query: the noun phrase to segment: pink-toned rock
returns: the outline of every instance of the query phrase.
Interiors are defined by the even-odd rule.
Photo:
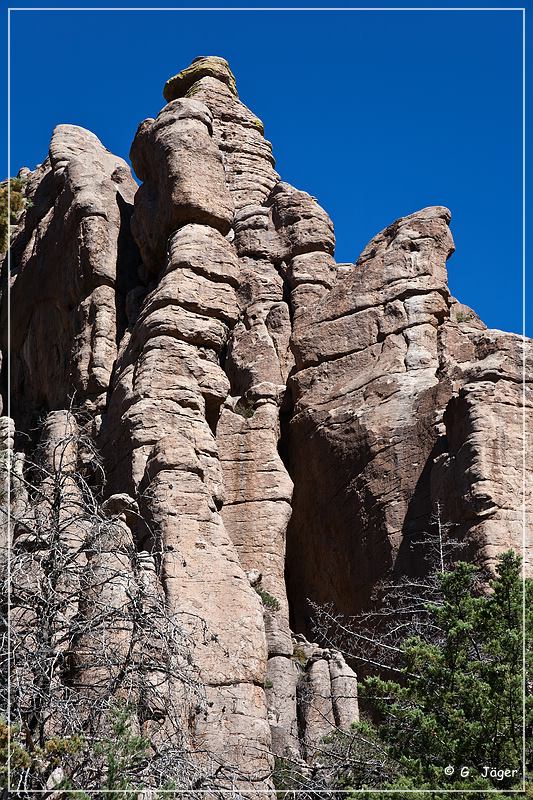
[[[187,775],[178,775],[186,788],[271,791],[274,756],[318,765],[326,736],[358,720],[357,676],[340,654],[306,641],[311,626],[308,600],[331,603],[344,614],[361,611],[377,581],[391,572],[421,571],[412,542],[426,530],[435,509],[468,545],[469,557],[492,564],[503,549],[521,547],[524,513],[531,513],[533,472],[528,458],[523,496],[523,448],[531,434],[530,342],[486,327],[472,310],[449,296],[446,262],[453,250],[449,211],[438,205],[401,218],[372,239],[355,264],[336,264],[333,223],[314,197],[280,181],[261,121],[239,99],[234,78],[224,58],[200,57],[166,83],[163,111],[140,124],[130,154],[142,186],[138,190],[125,163],[106,151],[94,135],[75,126],[59,126],[52,137],[49,158],[33,172],[24,171],[24,198],[32,201],[21,214],[12,236],[12,400],[16,420],[0,423],[0,451],[11,464],[11,508],[20,587],[26,592],[45,580],[49,512],[60,470],[66,494],[58,505],[62,547],[73,554],[74,575],[61,575],[59,592],[76,590],[53,631],[58,649],[69,663],[69,679],[81,698],[98,699],[118,679],[128,656],[141,665],[114,692],[136,702],[136,727],[158,752],[170,742],[187,756]],[[32,603],[14,609],[14,623],[32,645],[39,622]],[[100,456],[106,476],[105,497],[88,515],[76,513],[86,500],[80,486],[100,488]],[[27,489],[31,460],[44,458],[39,503]],[[20,665],[21,709],[31,713],[32,672]],[[111,659],[97,664],[97,644],[105,635]],[[69,625],[78,618],[86,623],[82,634],[69,639]],[[143,608],[143,635],[131,616],[133,608]],[[84,407],[78,424],[69,411],[71,403]],[[7,386],[4,336],[1,377]],[[63,678],[58,672],[53,684],[60,694]],[[186,646],[171,657],[176,639]]]
[[[359,722],[359,711],[356,673],[348,666],[341,653],[333,652],[329,662],[330,677],[332,690],[332,697],[335,722],[338,728],[345,731],[349,731],[353,723]]]
[[[209,57],[200,59],[168,82],[165,91],[165,97],[186,97],[206,103],[213,116],[213,137],[222,156],[227,186],[231,193],[237,215],[247,207],[262,204],[280,178],[275,170],[271,144],[264,137],[263,123],[238,98],[233,76],[225,59]]]
[[[61,408],[75,392],[78,404],[86,400],[93,406],[103,405],[116,353],[116,342],[124,327],[123,306],[125,293],[135,279],[138,255],[129,233],[129,218],[136,185],[125,162],[107,151],[93,133],[72,125],[59,125],[54,131],[50,145],[50,154],[46,162],[27,177],[26,194],[33,204],[27,211],[12,243],[11,264],[16,276],[11,291],[12,392],[19,399],[16,410],[17,424],[27,424],[36,407]],[[7,309],[3,304],[4,323]]]
[[[295,485],[293,512],[288,534],[288,584],[296,625],[305,629],[307,612],[304,596],[321,603],[331,601],[350,614],[359,609],[374,582],[403,557],[402,541],[425,526],[430,509],[428,470],[436,443],[435,415],[450,397],[449,387],[439,382],[438,330],[449,313],[445,263],[454,246],[448,226],[449,211],[434,207],[397,221],[369,243],[354,268],[336,281],[332,289],[295,318],[291,342],[298,370],[290,380],[295,404],[290,426],[289,459]],[[303,283],[298,281],[292,292],[300,291]],[[296,556],[302,550],[308,554],[304,560]]]
[[[292,650],[289,626],[289,613],[284,580],[285,556],[285,535],[291,512],[292,483],[277,451],[279,436],[279,409],[276,403],[268,402],[255,408],[253,403],[248,404],[249,416],[244,416],[227,408],[223,410],[217,431],[225,493],[225,500],[222,517],[235,545],[240,561],[245,570],[257,569],[263,575],[259,586],[273,598],[275,607],[264,607],[269,652],[273,655],[290,654]]]
[[[305,722],[305,739],[306,759],[311,763],[320,756],[323,746],[323,738],[334,733],[335,725],[331,688],[331,684],[328,661],[322,658],[312,661],[307,670],[303,702]]]
[[[272,736],[272,750],[279,757],[288,758],[294,761],[300,759],[302,751],[297,722],[297,686],[299,675],[298,667],[294,660],[285,656],[271,656],[268,661],[266,684],[266,694],[268,702],[268,715]]]
[[[112,487],[141,493],[140,510],[152,533],[145,546],[162,548],[161,578],[171,612],[179,616],[194,645],[193,659],[209,695],[206,710],[190,722],[190,739],[200,751],[199,742],[206,741],[210,753],[229,772],[240,771],[242,780],[266,782],[272,767],[270,737],[264,691],[267,651],[261,600],[250,585],[244,571],[257,565],[243,560],[218,511],[224,502],[225,488],[214,431],[218,428],[220,409],[232,387],[220,364],[220,357],[241,311],[240,266],[233,246],[223,237],[232,219],[232,204],[218,150],[211,138],[210,111],[195,99],[175,99],[163,110],[155,122],[141,125],[131,154],[138,173],[146,180],[136,198],[133,229],[147,268],[160,274],[154,287],[143,300],[116,364],[116,379],[102,431],[102,443],[108,462]],[[284,600],[283,549],[272,573],[280,580]],[[148,200],[156,192],[161,209]]]
[[[474,316],[467,319],[458,316],[444,327],[442,339],[442,367],[454,388],[454,396],[444,412],[445,450],[436,460],[432,475],[432,495],[441,506],[444,519],[458,526],[457,532],[470,543],[472,554],[493,564],[500,554],[511,547],[520,553],[525,548],[526,570],[530,570],[533,563],[531,544],[526,534],[525,523],[533,502],[533,465],[527,455],[528,441],[533,433],[531,425],[533,393],[530,377],[532,373],[532,350],[529,342],[516,335],[486,329]]]
[[[164,107],[155,120],[147,119],[139,126],[130,154],[134,170],[143,183],[135,196],[135,210],[132,222],[132,232],[140,250],[145,268],[156,273],[163,266],[169,237],[184,223],[199,223],[211,226],[225,234],[229,231],[233,217],[233,202],[225,182],[224,170],[220,153],[212,138],[212,115],[206,105],[198,100],[185,98],[174,100]]]

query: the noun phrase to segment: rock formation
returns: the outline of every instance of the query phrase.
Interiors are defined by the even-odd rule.
[[[520,336],[488,330],[473,312],[450,296],[445,265],[454,248],[447,208],[427,208],[395,221],[369,243],[355,264],[336,264],[333,224],[314,198],[280,181],[261,121],[239,100],[235,80],[225,59],[202,56],[165,84],[163,110],[140,124],[131,147],[131,162],[141,184],[138,188],[125,161],[109,153],[92,133],[68,124],[54,129],[48,159],[34,171],[21,173],[29,205],[12,232],[9,277],[5,258],[3,286],[11,285],[11,337],[2,339],[4,389],[10,343],[12,422],[3,417],[4,451],[12,462],[11,499],[13,547],[28,553],[34,575],[44,568],[30,533],[40,510],[28,501],[25,460],[44,448],[48,484],[71,480],[66,513],[81,502],[79,485],[69,474],[77,470],[96,485],[100,471],[107,475],[98,512],[64,528],[65,543],[92,564],[80,589],[81,603],[58,622],[67,642],[70,616],[96,614],[100,604],[120,610],[140,591],[147,608],[164,610],[190,643],[189,659],[204,693],[186,697],[182,672],[157,680],[165,657],[154,625],[153,640],[141,639],[154,656],[143,680],[130,689],[139,709],[139,727],[156,742],[169,735],[169,707],[179,707],[180,733],[206,785],[270,788],[275,755],[312,764],[323,737],[336,727],[345,729],[358,718],[356,675],[340,654],[311,643],[309,599],[351,614],[363,608],[376,582],[388,573],[420,570],[410,544],[427,529],[435,507],[468,545],[471,557],[490,564],[505,548],[521,549],[525,508],[532,508],[533,467],[523,460],[524,438],[531,434],[531,348]],[[96,631],[68,645],[75,687],[95,687],[104,680],[88,656]],[[132,620],[121,615],[121,625],[107,629],[115,653],[111,671],[120,671],[132,639]],[[19,625],[38,626],[38,621],[14,609]],[[4,291],[1,314],[6,331],[8,293]],[[88,556],[78,543],[91,540]],[[82,428],[85,445],[76,446]]]

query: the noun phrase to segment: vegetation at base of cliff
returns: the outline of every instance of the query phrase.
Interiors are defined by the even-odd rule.
[[[112,800],[134,800],[141,785],[138,780],[138,775],[149,758],[149,741],[134,731],[134,709],[125,703],[116,703],[109,709],[107,721],[107,733],[100,736],[77,735],[47,738],[39,748],[31,745],[19,726],[9,726],[5,720],[0,720],[0,779],[5,787],[7,780],[7,765],[10,761],[10,784],[12,797],[30,791],[40,784],[50,790],[76,790],[77,772],[84,773],[90,761],[92,771],[102,776],[102,789],[106,789],[106,796]],[[75,794],[81,800],[89,796],[81,790]]]
[[[106,732],[99,735],[79,735],[67,737],[54,737],[47,739],[42,747],[29,749],[19,727],[8,725],[4,719],[0,721],[0,786],[5,787],[7,783],[7,764],[10,759],[10,797],[22,799],[36,785],[44,785],[41,797],[53,797],[57,800],[94,800],[100,798],[107,800],[138,800],[139,794],[145,787],[143,777],[149,770],[149,761],[155,757],[149,740],[139,733],[135,708],[126,702],[117,702],[110,707],[106,721]],[[93,775],[101,779],[100,792],[85,792],[79,784],[79,775],[85,775],[89,764]],[[177,788],[172,781],[167,781],[153,794],[154,800],[182,797],[180,793],[174,794],[172,790]]]
[[[0,729],[2,750],[11,749],[11,796],[37,791],[51,794],[58,781],[62,789],[100,791],[123,791],[130,786],[155,790],[171,779],[184,789],[207,777],[198,767],[185,743],[183,708],[195,716],[205,708],[205,690],[191,656],[191,643],[179,616],[170,612],[162,595],[151,590],[150,574],[157,568],[154,554],[147,559],[134,547],[127,528],[116,512],[102,504],[100,482],[104,479],[98,454],[82,429],[83,415],[79,414],[79,425],[73,411],[65,412],[65,434],[54,443],[54,469],[51,473],[44,443],[26,460],[28,501],[40,504],[38,516],[16,509],[11,521],[17,528],[10,555],[11,619],[10,654],[4,646],[1,657],[0,708],[9,708],[11,726],[4,722]],[[6,635],[7,578],[3,559],[0,596],[2,636]],[[169,674],[180,684],[179,703],[167,692]],[[109,586],[124,588],[119,603],[109,603]],[[119,646],[110,646],[111,632],[120,633]],[[6,683],[8,657],[11,669],[11,686]],[[7,478],[8,464],[0,464],[0,474]],[[80,469],[72,472],[72,452]],[[131,698],[134,705],[124,705],[124,698]],[[38,614],[39,626],[32,624]],[[40,577],[45,568],[46,580]]]
[[[23,191],[25,181],[21,178],[10,178],[9,197],[8,199],[8,180],[5,181],[0,184],[0,252],[6,252],[8,244],[8,216],[10,225],[16,225],[22,212],[29,204],[24,195]],[[8,202],[10,206],[10,213],[8,214]]]
[[[379,720],[376,731],[389,756],[398,763],[402,776],[413,781],[416,787],[448,786],[446,770],[450,765],[455,771],[451,782],[454,788],[464,788],[464,779],[455,785],[461,770],[469,770],[473,781],[481,780],[479,788],[516,788],[520,782],[522,747],[522,590],[520,578],[520,559],[510,551],[500,559],[491,594],[475,594],[476,568],[471,564],[459,563],[454,571],[441,576],[442,603],[429,605],[430,622],[440,633],[439,642],[427,641],[421,636],[407,639],[403,644],[402,682],[374,677],[367,678],[362,684],[361,694]],[[478,778],[485,765],[508,770],[510,774],[499,780]]]
[[[73,428],[53,450],[60,466],[52,477],[46,470],[45,452],[37,451],[31,463],[40,503],[39,519],[27,518],[11,552],[11,582],[15,608],[37,609],[42,623],[37,632],[23,625],[12,628],[12,655],[11,715],[16,725],[0,724],[0,764],[4,763],[10,743],[12,797],[37,790],[56,800],[62,800],[61,790],[75,791],[78,800],[88,800],[83,790],[107,790],[105,798],[132,800],[144,786],[157,794],[157,787],[178,792],[208,788],[214,798],[220,783],[217,764],[207,776],[197,766],[181,735],[183,695],[177,705],[165,692],[167,676],[180,677],[192,718],[204,709],[204,690],[191,666],[189,641],[177,621],[165,613],[164,600],[147,592],[147,584],[134,578],[144,573],[137,549],[121,543],[124,530],[117,515],[101,506],[82,474],[74,473],[82,497],[72,510],[73,472],[61,472],[73,443],[88,456],[91,442]],[[349,731],[335,731],[310,756],[311,765],[277,758],[273,779],[280,794],[297,789],[305,793],[298,798],[323,799],[341,789],[353,800],[360,797],[388,800],[387,788],[414,798],[422,787],[430,793],[418,797],[445,800],[444,789],[455,789],[457,798],[471,798],[462,790],[496,791],[490,797],[502,800],[500,791],[520,787],[522,734],[522,589],[519,558],[511,551],[502,555],[489,593],[484,588],[479,569],[457,559],[457,547],[437,520],[435,536],[427,536],[424,547],[433,568],[427,578],[405,578],[379,598],[380,627],[374,624],[373,650],[365,629],[358,624],[340,648],[334,638],[325,642],[353,660],[376,662],[380,646],[389,654],[359,686],[367,718]],[[105,595],[96,594],[89,609],[82,604],[81,581],[101,580],[101,563],[106,563],[107,580],[128,587],[120,608],[109,607]],[[115,628],[133,633],[127,651],[110,652],[101,631]],[[533,701],[527,696],[528,749],[526,767],[533,768]],[[47,559],[49,581],[28,584],[28,576],[43,557]],[[527,582],[528,604],[526,635],[533,642],[533,582]],[[66,547],[60,533],[86,522],[76,546]],[[93,668],[92,677],[84,680],[74,656],[78,647]],[[263,589],[255,587],[266,607],[279,608],[279,601]],[[484,766],[517,771],[515,775],[482,775]],[[531,695],[533,654],[528,648],[527,687]],[[159,650],[150,645],[155,625],[164,646]],[[298,643],[292,657],[298,662],[306,657]],[[136,697],[135,707],[120,702],[119,697]],[[54,492],[41,493],[43,475]],[[220,780],[239,780],[239,775],[225,773]],[[109,561],[109,553],[121,555],[120,561]],[[143,734],[157,730],[153,742]],[[453,767],[454,775],[445,775],[446,767]],[[58,658],[57,641],[64,647]],[[158,675],[159,693],[152,676]]]
[[[419,796],[445,800],[447,790],[454,789],[456,798],[488,797],[499,800],[506,796],[499,791],[520,790],[522,783],[523,664],[521,560],[512,550],[501,556],[490,592],[479,591],[476,566],[462,562],[437,576],[441,596],[426,604],[427,616],[418,636],[407,635],[400,643],[395,676],[369,676],[360,683],[360,696],[368,717],[347,732],[338,730],[325,738],[308,771],[283,759],[276,764],[275,779],[278,790],[305,789],[311,798],[316,790],[344,790],[349,799],[385,800],[391,796],[382,790],[410,790],[406,797],[419,797],[413,790],[436,790]],[[531,695],[533,656],[528,647],[526,722],[527,730],[526,775],[533,770],[533,701]],[[526,638],[533,642],[533,581],[526,581],[527,609]],[[479,796],[460,792],[466,790],[479,790]]]

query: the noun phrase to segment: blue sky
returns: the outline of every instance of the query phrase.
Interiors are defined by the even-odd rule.
[[[522,331],[522,155],[521,13],[517,12],[421,11],[230,12],[218,11],[111,12],[19,11],[11,15],[11,174],[23,165],[31,167],[45,159],[53,126],[66,121],[92,129],[109,149],[126,158],[138,123],[147,116],[155,116],[164,103],[161,92],[165,80],[202,54],[220,54],[230,61],[242,100],[263,120],[283,179],[315,195],[335,222],[338,261],[354,261],[369,239],[397,218],[432,204],[447,205],[453,213],[452,224],[457,250],[448,265],[452,294],[473,307],[489,326],[517,332]]]

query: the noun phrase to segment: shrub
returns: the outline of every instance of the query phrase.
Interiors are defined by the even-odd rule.
[[[245,418],[249,418],[253,417],[255,412],[254,408],[253,403],[246,399],[241,397],[234,407],[234,412]]]
[[[304,650],[300,645],[296,644],[293,650],[292,659],[298,663],[301,667],[305,668],[307,664],[308,660]]]
[[[279,601],[272,595],[261,587],[255,587],[255,590],[260,597],[262,601],[264,606],[270,610],[275,611],[279,610],[280,606]]]
[[[10,213],[8,214],[8,181],[3,182],[0,186],[0,252],[6,252],[8,244],[8,216],[10,225],[16,225],[21,214],[25,207],[29,205],[29,201],[26,201],[23,192],[25,181],[20,178],[11,178],[9,181],[9,195]]]

